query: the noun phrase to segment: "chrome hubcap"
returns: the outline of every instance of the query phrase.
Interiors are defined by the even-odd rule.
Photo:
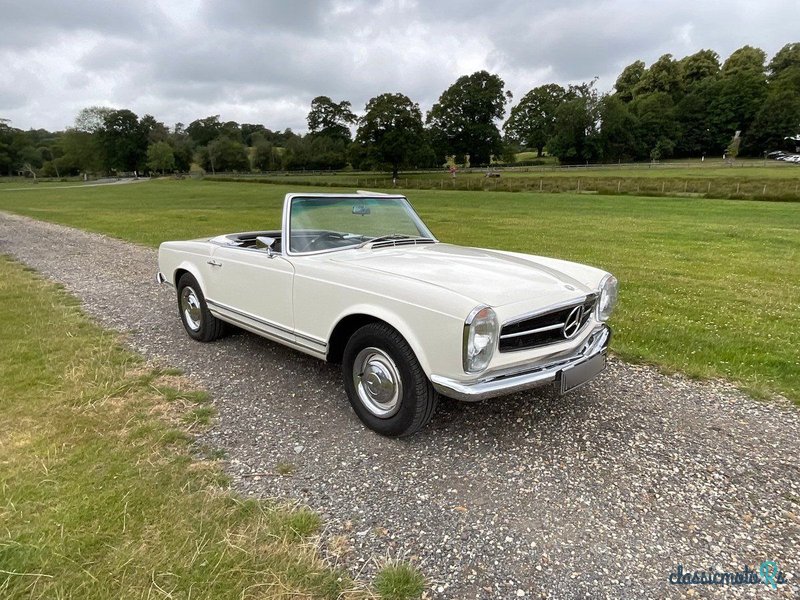
[[[201,328],[202,320],[202,315],[199,298],[191,286],[185,286],[181,292],[180,301],[181,311],[187,326],[193,331],[197,331]]]
[[[399,410],[402,393],[402,384],[399,372],[393,360],[381,349],[370,347],[360,351],[353,364],[353,382],[360,401],[370,413],[381,418],[389,418]]]

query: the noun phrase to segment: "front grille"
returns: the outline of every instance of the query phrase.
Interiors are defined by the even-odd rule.
[[[578,301],[567,306],[510,323],[502,327],[500,336],[499,345],[500,352],[508,352],[533,348],[564,341],[576,337],[590,319],[597,300],[596,293],[587,296],[583,302]],[[568,332],[572,335],[566,336],[564,327],[573,311],[582,305],[583,313],[575,323],[571,323]]]

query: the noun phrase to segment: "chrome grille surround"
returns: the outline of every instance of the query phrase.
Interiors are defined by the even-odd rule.
[[[500,352],[511,352],[540,347],[573,339],[579,335],[590,321],[598,299],[597,294],[592,293],[581,299],[577,299],[556,307],[547,308],[542,311],[519,317],[504,324],[501,329],[498,348]]]

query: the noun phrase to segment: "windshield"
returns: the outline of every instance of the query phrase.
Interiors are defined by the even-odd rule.
[[[405,198],[351,197],[294,197],[290,203],[290,251],[295,253],[314,252],[361,245],[380,237],[401,238],[422,238],[435,239]]]

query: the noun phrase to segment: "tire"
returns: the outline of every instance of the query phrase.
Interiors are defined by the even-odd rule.
[[[398,331],[384,323],[371,323],[359,329],[351,336],[344,350],[342,365],[344,384],[351,406],[360,419],[367,427],[384,436],[399,437],[414,434],[425,426],[434,414],[438,397],[410,346]]]
[[[209,310],[202,290],[193,275],[186,273],[179,279],[177,287],[177,299],[179,316],[188,335],[195,340],[202,342],[212,342],[225,334],[226,324],[212,315]]]

